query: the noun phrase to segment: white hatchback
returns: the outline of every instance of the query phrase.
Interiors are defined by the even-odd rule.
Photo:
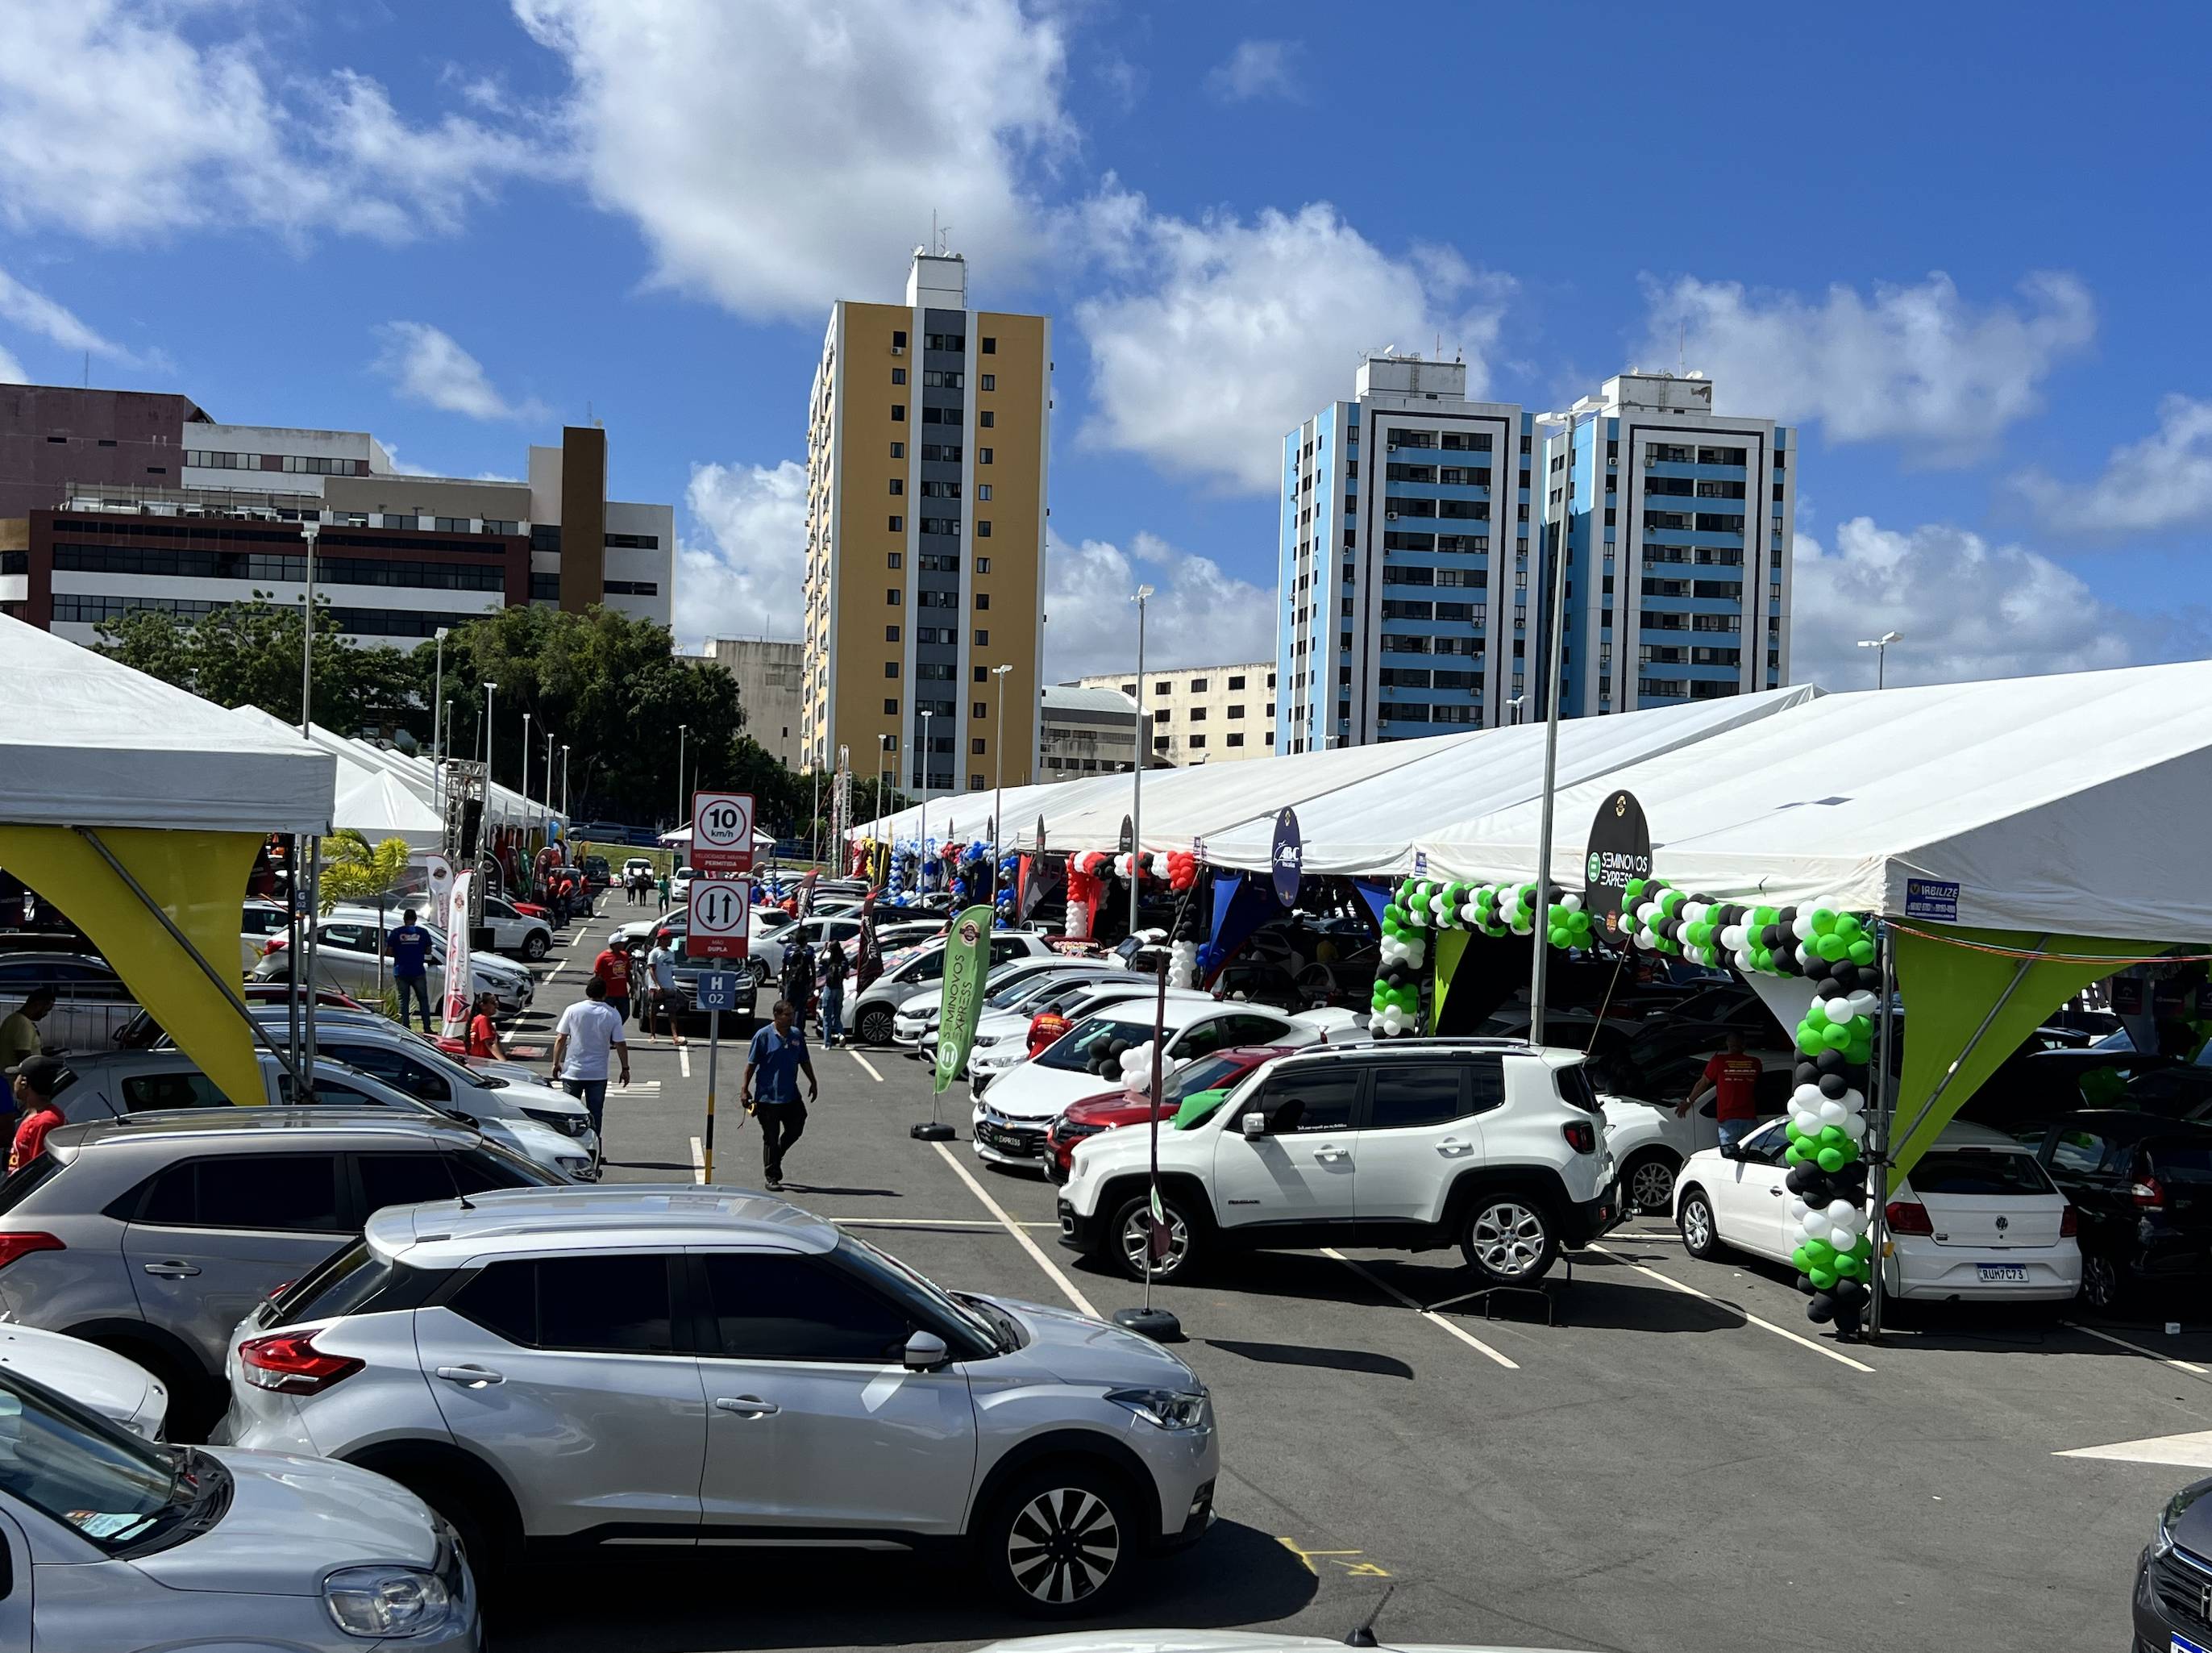
[[[1884,1212],[1891,1250],[1884,1263],[1883,1290],[1894,1298],[2069,1302],[2081,1290],[2081,1267],[2074,1210],[2027,1147],[1989,1127],[1954,1120],[1892,1191]],[[1674,1215],[1686,1248],[1695,1257],[1709,1260],[1726,1247],[1787,1263],[1800,1237],[1784,1180],[1785,1122],[1778,1119],[1758,1128],[1732,1151],[1715,1147],[1692,1156],[1678,1178]]]

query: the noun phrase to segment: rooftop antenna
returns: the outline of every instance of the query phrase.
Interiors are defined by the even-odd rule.
[[[1363,1619],[1343,1640],[1346,1646],[1360,1649],[1372,1649],[1379,1645],[1372,1627],[1395,1591],[1395,1584],[1392,1583],[1385,1585],[1374,1606]]]

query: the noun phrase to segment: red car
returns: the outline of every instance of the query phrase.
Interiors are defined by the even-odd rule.
[[[1077,1142],[1108,1129],[1147,1123],[1153,1115],[1154,1106],[1121,1089],[1089,1096],[1070,1105],[1048,1128],[1046,1139],[1052,1158],[1046,1170],[1054,1181],[1065,1181],[1071,1173],[1073,1153]],[[1202,1091],[1233,1087],[1260,1065],[1291,1050],[1292,1046],[1245,1046],[1225,1050],[1196,1059],[1166,1079],[1164,1098],[1158,1108],[1164,1127],[1187,1098]]]

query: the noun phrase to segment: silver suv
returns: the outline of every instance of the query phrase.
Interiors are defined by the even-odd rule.
[[[264,1107],[149,1115],[55,1129],[39,1158],[0,1185],[0,1310],[16,1321],[82,1338],[132,1358],[169,1386],[176,1432],[187,1435],[218,1412],[228,1332],[276,1288],[301,1276],[360,1233],[368,1215],[386,1205],[550,1182],[553,1174],[493,1144],[462,1125],[376,1110]]]
[[[128,1653],[155,1648],[277,1648],[326,1653],[397,1646],[427,1653],[470,1653],[479,1645],[477,1596],[467,1566],[450,1530],[413,1495],[382,1478],[341,1465],[254,1453],[162,1447],[143,1441],[18,1372],[0,1371],[0,1646],[28,1653]]]
[[[328,1455],[376,1469],[413,1488],[457,1526],[479,1568],[513,1556],[523,1540],[904,1549],[967,1538],[993,1583],[1018,1607],[1047,1617],[1093,1613],[1124,1585],[1139,1552],[1195,1540],[1209,1524],[1219,1455],[1208,1393],[1189,1367],[1145,1339],[1070,1311],[947,1291],[826,1221],[767,1196],[684,1186],[527,1190],[380,1213],[356,1246],[240,1324],[230,1354],[229,1438],[240,1445]]]

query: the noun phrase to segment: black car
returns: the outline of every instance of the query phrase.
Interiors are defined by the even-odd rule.
[[[2202,1281],[2212,1267],[2212,1125],[2120,1109],[2089,1109],[2063,1116],[2046,1127],[2037,1150],[2039,1159],[2080,1213],[2080,1243],[2083,1258],[2082,1299],[2095,1308],[2110,1309],[2134,1289],[2176,1281]]]
[[[2165,1653],[2179,1647],[2212,1648],[2212,1479],[2197,1481],[2176,1493],[2161,1511],[2152,1542],[2140,1558],[2132,1607],[2135,1653]]]

